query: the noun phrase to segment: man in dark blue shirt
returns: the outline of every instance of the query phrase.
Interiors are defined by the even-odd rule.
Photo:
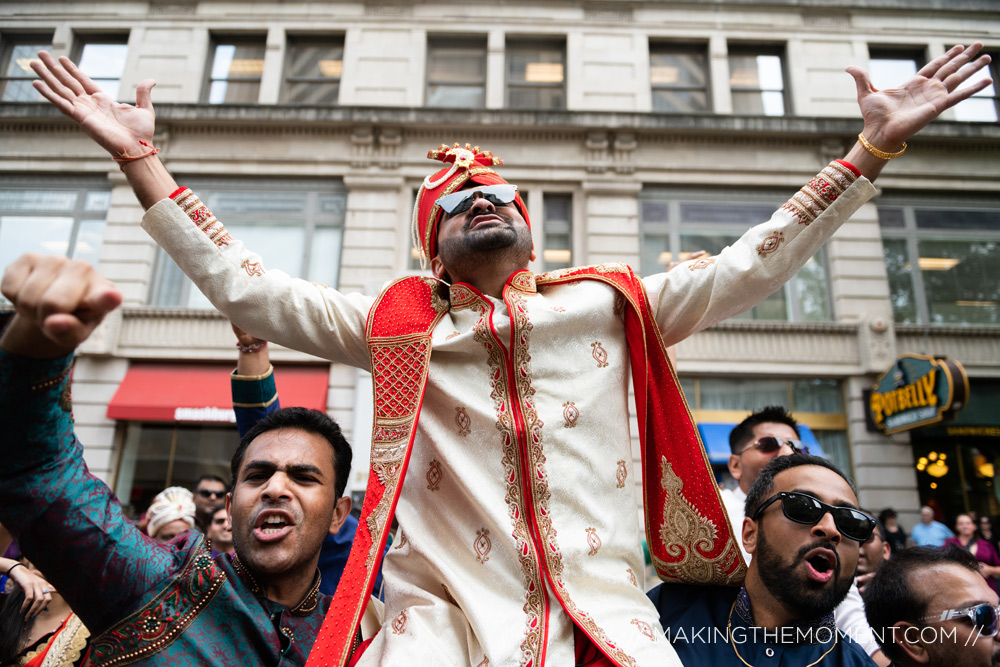
[[[876,522],[859,510],[855,488],[839,469],[823,458],[801,454],[773,458],[748,491],[742,537],[746,550],[753,556],[743,587],[661,585],[648,593],[660,613],[661,625],[685,665],[735,665],[739,666],[874,665],[864,651],[848,637],[837,632],[832,611],[846,595],[854,577],[860,545],[871,533]]]

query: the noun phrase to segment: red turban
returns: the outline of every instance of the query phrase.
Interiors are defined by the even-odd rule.
[[[442,143],[438,148],[428,152],[427,158],[451,164],[425,179],[418,192],[413,212],[412,229],[414,246],[419,250],[422,266],[436,255],[438,225],[442,211],[435,201],[441,197],[461,189],[470,181],[482,185],[490,185],[508,183],[491,168],[502,165],[503,161],[488,151],[481,151],[480,147],[467,144],[462,148],[456,142],[451,148]],[[521,196],[517,193],[514,203],[530,228],[527,210]]]

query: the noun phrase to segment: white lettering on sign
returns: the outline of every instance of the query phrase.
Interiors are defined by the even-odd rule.
[[[174,417],[175,421],[181,421],[224,422],[235,423],[236,419],[234,409],[223,409],[215,407],[189,408],[179,407],[175,409]]]

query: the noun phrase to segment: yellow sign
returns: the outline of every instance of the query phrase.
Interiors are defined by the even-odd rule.
[[[943,357],[934,357],[922,355],[902,355],[878,379],[873,387],[869,401],[869,412],[872,422],[879,431],[889,434],[937,423],[949,418],[964,406],[969,394],[969,382],[962,364]]]

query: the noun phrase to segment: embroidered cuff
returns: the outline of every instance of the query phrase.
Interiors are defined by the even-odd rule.
[[[834,161],[824,169],[782,206],[781,210],[788,212],[797,218],[800,224],[808,225],[827,209],[832,203],[858,179],[860,175],[852,165],[845,166],[838,161]]]
[[[220,248],[227,246],[233,239],[222,224],[191,190],[187,188],[180,188],[169,197],[175,202],[195,225],[202,231]]]
[[[247,376],[239,375],[234,372],[231,376],[231,388],[234,407],[248,408],[253,407],[266,407],[272,404],[277,398],[277,394],[272,365],[265,374],[258,376]]]

